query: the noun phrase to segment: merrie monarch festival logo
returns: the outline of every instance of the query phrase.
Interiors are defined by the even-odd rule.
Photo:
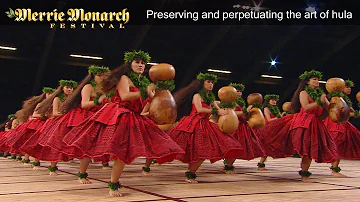
[[[69,28],[73,29],[78,28],[84,29],[88,28],[91,29],[100,28],[119,29],[123,29],[130,19],[130,14],[125,7],[122,11],[114,12],[85,12],[84,9],[71,8],[67,10],[66,15],[64,12],[60,12],[56,9],[50,12],[34,12],[28,8],[27,9],[23,8],[22,9],[18,8],[14,10],[10,8],[8,9],[10,10],[5,12],[9,18],[15,18],[14,21],[18,22],[22,21],[35,22],[49,22],[51,29],[55,27],[59,27],[61,29]]]

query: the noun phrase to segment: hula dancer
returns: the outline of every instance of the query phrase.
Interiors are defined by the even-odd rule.
[[[265,156],[265,152],[262,144],[260,140],[255,131],[249,125],[247,121],[247,117],[248,113],[245,100],[242,97],[242,93],[246,87],[242,84],[232,83],[229,85],[233,87],[237,90],[238,96],[235,101],[236,102],[235,113],[237,114],[239,121],[239,125],[237,130],[235,133],[231,134],[235,139],[239,141],[244,150],[241,154],[240,159],[247,160],[251,160],[260,157]],[[233,164],[235,161],[235,159],[227,159],[223,162],[225,163],[224,170],[229,174],[234,174],[234,168]]]
[[[24,151],[31,156],[37,159],[45,161],[51,161],[51,164],[48,168],[50,175],[55,176],[57,175],[56,170],[58,170],[57,166],[57,161],[52,161],[55,155],[56,156],[64,161],[68,161],[71,159],[62,153],[61,153],[46,146],[46,142],[51,138],[51,134],[53,127],[61,118],[63,114],[60,110],[61,106],[64,102],[72,93],[74,88],[76,88],[78,84],[72,80],[59,80],[59,86],[55,92],[41,103],[39,109],[37,110],[39,114],[43,117],[49,117],[40,129],[33,134],[20,148],[20,149]],[[51,109],[52,113],[48,110]]]
[[[233,159],[240,158],[243,149],[239,142],[229,135],[222,132],[219,128],[217,124],[210,121],[209,118],[211,114],[221,116],[227,113],[225,109],[220,109],[215,102],[215,97],[212,91],[214,85],[217,81],[217,76],[212,74],[203,73],[199,73],[194,81],[186,87],[174,93],[174,98],[179,107],[182,103],[186,103],[186,98],[189,98],[192,93],[197,92],[192,98],[192,109],[190,115],[184,117],[168,132],[169,136],[183,148],[187,152],[184,154],[178,155],[177,159],[185,163],[189,164],[188,170],[185,174],[187,183],[197,183],[196,176],[197,178],[196,172],[203,162],[204,160],[209,159],[213,163],[224,158],[229,159]]]
[[[337,124],[328,117],[324,118],[324,122],[334,140],[341,159],[354,160],[360,160],[360,134],[359,130],[355,127],[348,121],[344,123]],[[343,92],[334,92],[329,94],[328,97],[330,99],[334,96],[338,96],[343,98],[351,110],[350,116],[355,118],[359,118],[359,110],[355,111],[352,105],[353,105],[349,97],[348,97],[351,93],[351,89],[354,85],[353,81],[349,80],[345,80],[345,88]],[[339,166],[340,159],[332,163],[331,170],[331,175],[338,177],[347,177],[339,172],[342,170]]]
[[[109,194],[112,196],[123,196],[119,189],[121,187],[119,179],[126,164],[131,164],[136,158],[143,157],[150,159],[156,159],[159,164],[172,161],[178,154],[185,153],[173,140],[148,118],[140,114],[144,106],[144,100],[154,96],[153,92],[156,87],[143,75],[146,63],[150,62],[150,57],[148,53],[141,51],[133,51],[125,53],[125,64],[111,71],[101,82],[100,89],[106,94],[116,87],[116,94],[113,102],[106,104],[90,118],[75,127],[64,137],[64,141],[68,144],[69,150],[73,156],[80,159],[85,158],[102,158],[110,155],[115,161],[112,170],[111,179],[109,183]]]
[[[279,118],[283,117],[285,114],[285,112],[280,113],[280,111],[277,105],[277,101],[279,100],[279,95],[273,94],[266,94],[265,97],[263,107],[265,119],[265,124],[269,124],[268,123],[278,119]],[[262,156],[259,163],[257,164],[258,168],[258,170],[262,171],[266,171],[267,170],[265,167],[265,162],[267,158],[267,156]],[[263,134],[260,132],[259,131],[260,139],[265,146]]]
[[[268,155],[274,158],[282,158],[292,156],[297,152],[302,157],[300,174],[302,182],[312,182],[310,178],[311,174],[308,170],[311,164],[312,159],[319,163],[328,163],[333,162],[339,159],[335,143],[326,127],[319,117],[323,113],[324,107],[326,110],[329,106],[329,102],[322,89],[319,88],[319,81],[322,77],[321,72],[313,70],[311,71],[305,71],[302,75],[298,76],[301,80],[292,98],[291,107],[293,113],[273,121],[269,123],[260,131],[264,133],[264,138],[266,143]]]

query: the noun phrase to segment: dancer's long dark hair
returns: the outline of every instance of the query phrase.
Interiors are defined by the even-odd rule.
[[[13,121],[17,118],[13,117],[7,120],[3,123],[1,125],[3,124],[5,126],[0,126],[5,128],[2,129],[5,131],[5,129],[9,129],[9,131],[12,127],[12,125]]]
[[[291,106],[290,111],[292,113],[296,113],[300,112],[301,105],[299,97],[301,91],[306,87],[308,82],[309,82],[309,79],[304,79],[302,80],[301,80],[294,94],[293,95],[291,102]]]
[[[53,94],[41,102],[40,105],[36,111],[43,116],[45,116],[52,112],[52,105],[54,98],[58,96],[61,93],[63,93],[63,87],[65,86],[59,86]]]
[[[13,119],[14,121],[15,119],[13,116],[12,118],[8,118],[7,120],[0,124],[0,131],[5,131],[5,128],[10,129],[11,129]]]
[[[173,96],[177,106],[178,115],[177,120],[178,120],[182,117],[190,114],[191,109],[192,105],[192,100],[193,96],[192,95],[199,91],[202,87],[203,88],[204,81],[199,80],[195,79],[187,86],[180,89],[173,93]]]
[[[99,84],[98,83],[99,89],[98,87],[99,91],[100,92],[105,94],[110,92],[116,88],[116,86],[120,79],[122,75],[126,75],[132,71],[131,67],[131,63],[124,63],[119,67],[109,72],[104,73],[101,77],[101,80]]]
[[[28,120],[28,118],[32,115],[35,110],[37,105],[46,99],[46,93],[42,93],[41,95],[35,96],[24,101],[23,104],[22,109],[16,112],[16,116],[19,122],[22,123]]]
[[[265,109],[266,106],[267,108],[269,104],[270,106],[269,101],[272,99],[264,99],[263,105],[263,109]]]
[[[93,79],[94,81],[94,77],[92,74],[88,74],[81,82],[73,92],[64,102],[60,108],[60,110],[62,113],[66,113],[72,109],[78,106],[81,102],[81,92],[83,88],[86,84],[89,84]]]

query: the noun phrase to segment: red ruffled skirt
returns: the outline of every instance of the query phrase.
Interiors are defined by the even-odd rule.
[[[231,136],[238,140],[239,144],[240,143],[244,150],[240,153],[241,157],[240,159],[247,160],[251,160],[260,157],[265,156],[266,154],[260,139],[256,133],[256,131],[251,128],[247,122],[243,120],[239,120],[239,125],[237,131],[233,134]]]
[[[169,162],[175,159],[176,155],[180,154],[184,152],[173,140],[148,118],[123,107],[116,103],[108,103],[91,117],[78,126],[73,128],[70,132],[66,134],[63,140],[67,144],[67,148],[62,148],[62,152],[80,159],[85,157],[92,158],[102,158],[111,156],[115,159],[119,159],[127,164],[131,164],[137,157],[145,157],[151,159],[156,159],[159,164]]]
[[[307,113],[304,110],[296,114],[291,114],[273,121],[266,125],[264,128],[260,129],[260,133],[263,133],[264,139],[267,148],[266,153],[274,158],[282,158],[292,156],[297,153],[301,156],[306,156],[309,158],[314,160],[319,163],[331,162],[335,161],[339,158],[335,143],[326,127],[320,119],[315,114]]]
[[[198,115],[193,115],[184,117],[179,121],[177,125],[168,132],[169,136],[187,153],[179,155],[175,158],[183,162],[191,164],[201,160],[209,159],[213,163],[217,161],[225,158],[230,159],[239,159],[243,156],[244,150],[240,143],[230,135],[225,134],[219,129],[218,125],[209,121],[207,117],[203,116],[196,114]]]
[[[74,127],[77,126],[85,120],[91,117],[94,113],[93,111],[83,109],[79,108],[75,108],[62,116],[61,117],[53,126],[52,131],[48,138],[47,137],[47,141],[43,143],[44,148],[45,147],[49,147],[54,150],[58,151],[59,153],[63,153],[60,157],[65,156],[69,156],[62,151],[67,151],[67,143],[66,145],[63,139],[66,134]],[[110,161],[110,156],[108,155],[101,158],[95,158],[94,160],[95,162],[99,162],[106,163]],[[50,156],[46,157],[49,161],[56,161],[59,159],[59,155],[52,156],[48,155]]]
[[[9,131],[5,132],[4,133],[0,139],[0,150],[8,152],[12,154],[19,154],[22,153],[13,148],[9,145],[9,140],[11,140],[16,137],[18,133],[20,133],[26,129],[26,127],[29,123],[29,121],[28,121],[24,123],[19,125],[14,129],[10,129]]]
[[[328,118],[324,119],[324,123],[327,127],[331,135],[334,140],[341,159],[355,160],[359,160],[360,158],[360,133],[358,129],[349,122],[338,124],[334,122],[329,118],[327,117]]]
[[[55,162],[62,161],[66,161],[64,162],[71,160],[72,158],[50,147],[46,146],[46,143],[50,141],[51,136],[54,132],[54,127],[56,123],[60,120],[61,120],[62,116],[61,116],[53,118],[49,119],[48,118],[41,128],[32,135],[20,148],[20,150],[21,150],[33,157],[40,160],[45,161]]]
[[[22,129],[16,132],[15,135],[13,135],[7,139],[7,143],[12,148],[10,149],[16,151],[16,153],[24,153],[24,151],[20,150],[21,146],[38,130],[40,129],[45,122],[45,120],[41,119],[33,119],[35,120],[31,120],[27,121],[27,123],[21,125]]]
[[[6,141],[7,139],[8,133],[13,131],[11,130],[7,131],[3,131],[0,135],[0,152],[8,152],[10,148],[9,147],[9,146]]]

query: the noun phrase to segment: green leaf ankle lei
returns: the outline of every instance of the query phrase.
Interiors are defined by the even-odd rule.
[[[119,190],[117,189],[121,188],[121,184],[119,182],[113,183],[115,182],[109,182],[108,185],[111,190],[114,191]]]
[[[203,88],[198,91],[198,92],[203,100],[205,104],[206,103],[208,105],[212,104],[215,100],[215,95],[211,92],[212,91],[208,92],[204,89]]]
[[[194,173],[190,173],[192,172],[189,171],[185,172],[185,175],[187,179],[196,179],[197,177],[198,176]]]
[[[150,167],[142,167],[142,170],[148,173],[149,172],[151,171]]]
[[[228,171],[234,171],[234,166],[226,165],[225,165],[223,170]]]
[[[29,159],[26,160],[25,158],[22,162],[27,164],[31,162],[30,161]]]
[[[48,169],[50,172],[54,172],[58,170],[58,169],[57,165],[56,167],[53,167],[49,166]]]
[[[314,101],[316,101],[317,104],[321,107],[323,107],[323,104],[320,99],[321,95],[325,93],[324,92],[321,88],[314,89],[308,86],[307,87],[306,85],[305,90]]]
[[[280,118],[281,117],[279,108],[277,106],[273,106],[269,104],[268,106],[267,106],[272,114],[278,118]]]
[[[144,76],[140,75],[140,78],[135,72],[131,71],[132,72],[128,74],[128,76],[135,86],[136,87],[140,90],[141,97],[144,99],[146,99],[148,96],[147,90],[147,86],[150,85],[150,81]]]
[[[88,177],[88,173],[82,173],[78,172],[77,176],[81,179],[86,179]]]
[[[300,170],[299,173],[300,176],[305,177],[309,177],[313,174],[312,173],[308,171],[304,171]]]
[[[341,170],[341,168],[339,167],[332,167],[332,166],[329,168],[335,172],[339,173]]]

